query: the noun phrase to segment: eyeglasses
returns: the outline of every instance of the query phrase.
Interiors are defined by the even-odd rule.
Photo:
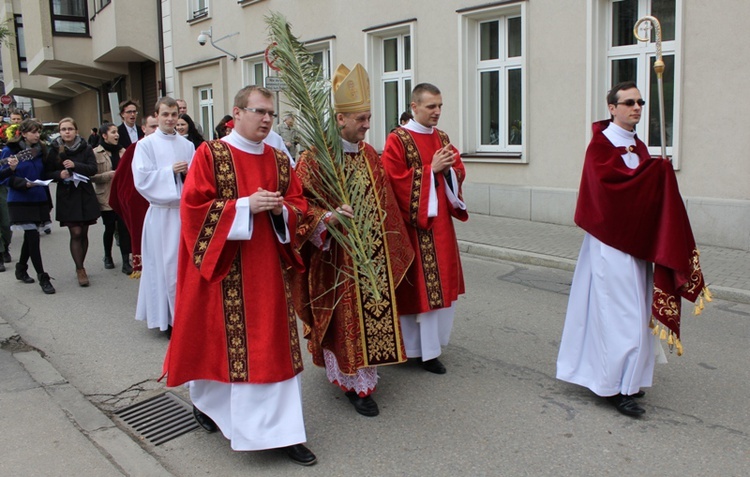
[[[620,102],[614,104],[619,105],[624,105],[628,107],[633,107],[636,103],[640,106],[644,106],[646,103],[646,101],[642,99],[635,100],[633,99],[630,99]]]
[[[277,118],[278,116],[279,115],[274,112],[275,111],[258,108],[241,108],[246,111],[251,112],[258,114],[262,116],[268,115],[272,118]]]
[[[127,111],[123,111],[123,114],[138,114],[137,110],[125,110]]]

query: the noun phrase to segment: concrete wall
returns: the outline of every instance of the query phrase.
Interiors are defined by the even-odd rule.
[[[465,138],[460,69],[467,50],[460,35],[462,15],[455,10],[493,3],[485,1],[445,0],[380,1],[324,0],[313,2],[290,2],[286,0],[266,0],[242,7],[234,2],[211,2],[210,17],[197,22],[187,23],[187,2],[173,0],[165,30],[170,30],[175,79],[174,95],[193,99],[189,107],[196,113],[195,87],[206,83],[202,69],[213,72],[215,121],[230,109],[232,96],[243,85],[242,56],[261,54],[268,44],[264,15],[276,10],[287,17],[295,33],[303,42],[333,36],[330,65],[368,63],[368,29],[391,24],[409,24],[413,46],[413,84],[429,80],[443,90],[444,109],[440,124],[461,152],[472,153]],[[524,5],[526,36],[526,83],[527,93],[524,156],[521,161],[510,162],[466,160],[467,176],[464,192],[470,211],[571,225],[585,149],[590,138],[591,121],[604,119],[604,97],[592,77],[601,74],[601,34],[606,28],[601,15],[609,0],[535,0],[523,2],[493,2],[497,5]],[[678,0],[682,22],[680,54],[681,62],[681,124],[678,138],[679,162],[678,177],[698,242],[750,250],[750,161],[746,158],[750,149],[750,118],[744,82],[750,74],[750,63],[743,61],[750,34],[743,22],[750,14],[750,2],[743,0]],[[233,62],[209,45],[198,46],[196,37],[213,25],[214,39],[236,32],[240,34],[220,42],[220,46],[241,57]],[[377,146],[382,141],[379,134],[371,134],[370,141]],[[374,115],[382,105],[373,104]]]

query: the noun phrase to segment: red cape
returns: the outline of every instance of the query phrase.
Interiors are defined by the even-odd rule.
[[[128,147],[118,163],[114,177],[111,183],[111,189],[109,203],[110,207],[123,219],[130,234],[133,259],[133,272],[140,272],[142,268],[141,257],[141,241],[144,219],[150,203],[139,194],[135,187],[131,166],[134,154],[136,142]]]
[[[575,217],[576,224],[604,243],[630,255],[654,263],[654,298],[652,308],[653,316],[679,339],[681,306],[679,295],[694,303],[705,287],[699,262],[697,249],[690,224],[678,186],[675,173],[670,161],[651,158],[646,145],[636,137],[635,152],[641,161],[635,169],[629,169],[621,158],[627,149],[616,147],[602,134],[611,121],[605,120],[593,124],[593,137],[586,154]]]

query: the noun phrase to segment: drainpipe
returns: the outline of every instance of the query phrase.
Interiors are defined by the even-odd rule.
[[[164,46],[162,7],[162,0],[156,0],[157,4],[158,28],[159,59],[159,67],[160,79],[159,81],[161,97],[166,96],[166,88],[165,81],[166,73],[165,69]]]

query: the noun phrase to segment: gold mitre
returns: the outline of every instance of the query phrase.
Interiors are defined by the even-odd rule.
[[[365,69],[358,62],[351,71],[343,64],[339,65],[333,76],[332,82],[332,86],[334,94],[334,108],[337,113],[353,113],[370,111],[370,90],[369,77]]]

